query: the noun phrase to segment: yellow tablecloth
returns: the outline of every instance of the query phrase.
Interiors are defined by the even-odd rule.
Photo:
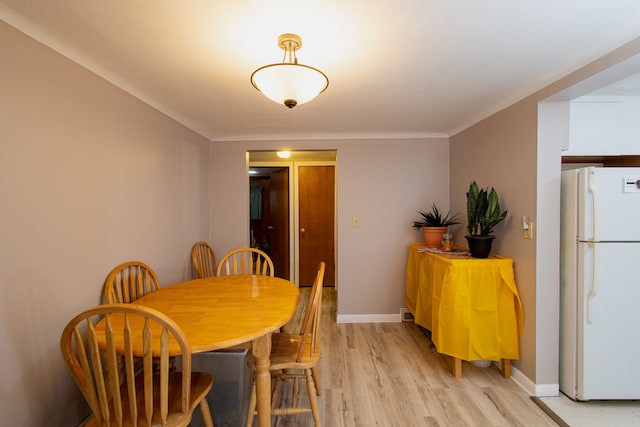
[[[438,352],[465,360],[482,360],[519,359],[519,340],[523,326],[522,306],[514,278],[512,259],[493,255],[486,259],[477,259],[467,256],[445,255],[419,251],[425,244],[411,243],[407,265],[405,303],[413,315],[416,323],[431,331],[431,338]]]

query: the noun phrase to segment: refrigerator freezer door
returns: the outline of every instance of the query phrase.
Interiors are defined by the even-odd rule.
[[[577,292],[577,342],[576,381],[577,385],[576,398],[580,400],[621,399],[640,399],[640,370],[633,368],[628,362],[636,359],[640,351],[640,339],[638,339],[638,326],[640,326],[640,277],[638,263],[640,256],[640,243],[578,243],[578,283]]]
[[[578,241],[592,240],[599,241],[640,241],[640,192],[630,191],[628,181],[640,181],[640,168],[605,168],[587,167],[579,170],[578,189],[579,194],[578,231]]]

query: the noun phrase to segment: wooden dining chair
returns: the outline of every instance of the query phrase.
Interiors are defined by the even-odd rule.
[[[217,271],[217,275],[262,275],[274,277],[274,266],[272,261],[266,253],[256,248],[239,248],[231,251],[224,256],[218,265]]]
[[[273,333],[272,338],[272,348],[270,358],[270,369],[274,383],[273,387],[272,400],[273,407],[271,412],[272,416],[298,414],[311,412],[313,416],[315,427],[321,426],[317,397],[320,393],[320,386],[317,382],[317,372],[315,371],[320,359],[321,351],[318,337],[319,333],[322,294],[325,263],[321,261],[312,288],[301,326],[300,331],[295,333]],[[293,380],[293,394],[290,407],[275,407],[276,399],[278,395],[281,381]],[[310,408],[298,407],[298,383],[299,379],[306,379]],[[256,408],[256,387],[254,381],[250,399],[246,427],[252,426]],[[254,358],[249,357],[248,365],[251,369],[256,370]]]
[[[92,411],[91,417],[84,425],[88,427],[99,426],[168,426],[176,427],[189,425],[195,408],[199,406],[204,423],[208,427],[214,426],[206,397],[214,384],[211,374],[191,371],[191,351],[183,332],[173,320],[157,310],[136,304],[105,304],[85,311],[73,318],[62,332],[60,343],[61,352],[66,365]],[[181,356],[181,371],[170,368],[169,359],[170,349],[172,354]],[[119,358],[124,360],[123,367],[119,363]],[[135,364],[140,357],[143,364]],[[154,359],[160,360],[159,364],[153,363]]]
[[[192,262],[197,278],[214,277],[217,272],[217,262],[215,254],[213,250],[209,244],[203,241],[200,241],[193,245],[191,254]]]
[[[105,281],[103,292],[103,298],[104,302],[109,304],[116,303],[130,303],[147,294],[158,290],[160,286],[157,276],[153,270],[146,264],[138,261],[130,261],[122,264],[114,268],[108,275]]]

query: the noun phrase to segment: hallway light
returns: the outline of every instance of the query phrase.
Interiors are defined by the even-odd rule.
[[[289,151],[278,151],[277,154],[278,157],[282,159],[287,159],[291,156],[291,152]]]

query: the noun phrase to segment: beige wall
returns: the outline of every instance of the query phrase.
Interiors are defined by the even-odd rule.
[[[525,326],[521,344],[521,358],[514,366],[535,385],[531,392],[540,395],[553,394],[558,385],[559,293],[559,213],[561,150],[568,148],[568,109],[566,102],[605,85],[640,71],[640,37],[523,100],[493,115],[450,138],[451,168],[451,204],[454,209],[460,209],[465,202],[465,193],[471,180],[477,180],[481,186],[495,186],[500,195],[503,207],[510,209],[510,219],[496,229],[495,252],[513,257],[517,282],[524,306]],[[523,240],[520,225],[521,215],[528,215],[535,223],[535,240]]]
[[[422,239],[421,234],[410,227],[418,215],[416,211],[428,209],[433,201],[445,211],[449,208],[449,162],[448,141],[444,138],[415,140],[349,140],[285,142],[292,150],[337,150],[337,259],[338,315],[340,321],[363,321],[398,317],[404,302],[404,282],[408,244]],[[246,162],[246,150],[276,150],[282,147],[277,142],[214,142],[212,193],[216,204],[213,213],[212,233],[214,249],[222,254],[236,246],[248,244],[248,182]],[[351,226],[354,215],[360,216],[361,225],[358,229]]]
[[[82,310],[99,303],[103,281],[111,268],[122,262],[137,259],[148,263],[156,270],[162,285],[188,278],[190,246],[197,240],[209,237],[208,141],[89,72],[25,36],[0,21],[0,237],[0,378],[0,417],[7,426],[73,426],[88,413],[63,363],[59,349],[60,334],[67,321]]]
[[[536,223],[536,103],[528,102],[515,105],[491,117],[451,138],[451,202],[453,208],[465,212],[466,206],[466,193],[471,182],[475,180],[480,187],[494,187],[500,196],[501,209],[509,209],[509,215],[505,221],[496,227],[492,252],[513,258],[516,281],[524,308],[524,330],[520,346],[521,360],[513,364],[526,374],[535,373],[535,240],[523,240],[520,219],[524,214]],[[465,229],[456,234],[456,241],[464,243]]]

